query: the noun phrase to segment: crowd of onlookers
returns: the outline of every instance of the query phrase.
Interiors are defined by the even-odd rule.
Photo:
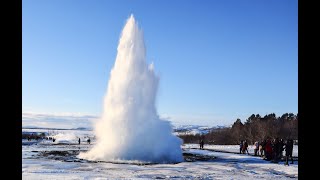
[[[293,149],[293,140],[288,138],[285,142],[283,139],[276,138],[272,140],[269,138],[265,139],[267,140],[260,141],[256,141],[254,144],[254,155],[263,157],[266,160],[274,162],[278,162],[283,159],[285,160],[285,165],[288,165],[289,157],[291,160],[291,164],[293,164],[293,159],[292,155]],[[240,153],[244,153],[243,154],[247,152],[249,155],[248,148],[248,144],[246,140],[240,142]],[[285,150],[285,156],[282,155]]]
[[[291,164],[293,164],[293,159],[292,155],[293,151],[293,145],[294,143],[292,139],[288,139],[285,141],[282,139],[276,138],[272,140],[268,138],[262,141],[258,141],[254,142],[253,146],[254,148],[254,156],[261,156],[263,159],[274,162],[278,162],[282,160],[285,160],[285,165],[289,165],[288,160],[289,162],[289,157],[291,160]],[[249,146],[247,141],[246,140],[242,140],[241,142],[240,140],[239,150],[240,154],[249,154],[248,147]],[[203,149],[204,144],[204,140],[200,139],[199,143],[200,145],[200,149]],[[285,155],[284,157],[284,153],[285,151]]]
[[[33,134],[26,134],[22,136],[22,138],[26,138],[28,140],[26,141],[31,141],[32,139],[37,140],[46,138],[45,137],[45,135],[43,134],[37,134],[31,133]]]

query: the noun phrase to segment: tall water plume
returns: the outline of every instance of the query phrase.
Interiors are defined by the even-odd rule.
[[[132,160],[148,162],[165,163],[173,163],[183,161],[181,146],[182,140],[172,134],[172,128],[170,122],[160,119],[155,106],[159,78],[155,75],[153,64],[147,65],[145,55],[146,53],[143,34],[132,14],[128,19],[123,29],[117,50],[117,57],[113,68],[111,71],[106,95],[104,99],[104,106],[103,113],[100,120],[95,124],[95,132],[97,141],[94,147],[89,151],[85,153],[80,153],[79,157],[91,160],[104,160],[108,161],[117,160]]]

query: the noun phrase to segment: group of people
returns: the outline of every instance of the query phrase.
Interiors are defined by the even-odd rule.
[[[291,164],[293,164],[293,159],[292,155],[293,149],[293,144],[294,144],[292,139],[289,139],[285,141],[282,139],[276,138],[272,140],[269,137],[268,139],[261,141],[256,141],[254,144],[254,155],[258,157],[260,153],[260,156],[267,160],[272,160],[272,162],[279,162],[283,157],[283,152],[285,149],[285,165],[289,165],[288,162],[289,158],[291,158]],[[240,153],[245,153],[246,151],[249,155],[248,150],[248,144],[246,140],[240,142]]]
[[[245,154],[247,152],[249,155],[248,148],[248,144],[246,140],[242,141],[240,143],[240,155],[241,153]]]
[[[33,139],[37,140],[40,139],[52,140],[52,142],[55,142],[56,140],[54,137],[50,136],[44,137],[40,137],[36,135],[32,134],[30,135],[29,135],[25,138],[27,138],[27,141],[31,141]],[[88,145],[89,144],[91,143],[91,139],[89,137],[87,140]],[[81,141],[80,137],[78,140],[78,144],[80,145]],[[203,144],[202,147],[203,149]]]
[[[90,144],[91,141],[89,137],[87,140],[88,145],[89,144]],[[81,142],[81,141],[80,137],[78,140],[79,146]]]
[[[32,133],[31,135],[27,136],[27,141],[31,141],[33,139],[37,141],[39,140],[37,139],[41,138],[39,136]]]

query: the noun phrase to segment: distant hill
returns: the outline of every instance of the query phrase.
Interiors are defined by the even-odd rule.
[[[24,129],[43,129],[35,126],[25,126],[21,128]]]
[[[179,125],[177,126],[173,127],[175,134],[180,135],[190,135],[203,134],[207,134],[211,131],[217,130],[218,129],[225,128],[225,126],[217,126],[211,127],[207,126],[193,125]]]
[[[78,128],[74,128],[71,130],[92,130],[92,128],[79,127]]]
[[[56,130],[89,130],[89,131],[93,129],[91,128],[80,127],[76,128],[49,128],[43,127],[29,126],[25,126],[21,128],[24,129],[41,129]]]
[[[225,128],[225,126],[217,126],[211,127],[207,126],[195,125],[177,125],[173,127],[174,133],[178,135],[191,135],[202,134],[206,134],[210,132],[218,129]],[[21,128],[24,129],[37,129],[56,130],[80,130],[91,131],[94,129],[90,128],[83,127],[73,128],[50,128],[31,126],[25,126]]]

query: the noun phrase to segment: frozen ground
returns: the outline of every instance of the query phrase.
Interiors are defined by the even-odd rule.
[[[241,154],[214,152],[206,150],[188,149],[193,145],[183,145],[184,153],[206,155],[215,157],[214,159],[207,161],[184,162],[176,164],[164,164],[142,165],[114,163],[98,162],[84,162],[86,161],[67,162],[60,159],[55,155],[50,155],[46,157],[38,155],[42,152],[54,152],[52,151],[62,152],[71,151],[76,152],[80,150],[88,150],[92,145],[82,143],[81,145],[75,144],[54,144],[50,141],[43,141],[41,142],[31,141],[22,146],[22,178],[25,179],[258,179],[285,179],[298,178],[298,162],[296,161],[288,166],[284,166],[283,162],[276,164],[263,160],[259,157],[255,157]],[[229,146],[217,146],[221,149],[230,151]]]

